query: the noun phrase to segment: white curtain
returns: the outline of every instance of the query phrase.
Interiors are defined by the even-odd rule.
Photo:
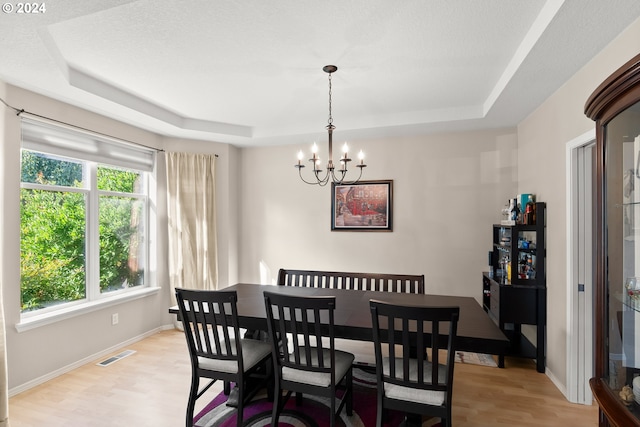
[[[218,288],[218,277],[215,188],[215,155],[166,152],[168,220],[169,270],[172,301],[175,305],[175,288],[214,290]]]
[[[9,427],[8,410],[8,389],[7,372],[6,347],[5,326],[2,293],[2,285],[0,282],[0,427]]]

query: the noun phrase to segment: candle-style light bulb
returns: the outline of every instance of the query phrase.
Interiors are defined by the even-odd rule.
[[[346,142],[345,142],[342,148],[342,150],[344,154],[344,158],[347,158],[348,150],[349,148]]]
[[[317,154],[318,150],[317,144],[314,141],[312,148],[312,152],[313,154]]]
[[[360,158],[360,164],[363,165],[364,157],[365,157],[363,152],[361,149],[358,155],[359,160]]]
[[[301,165],[301,162],[304,156],[303,152],[301,149],[298,153],[297,157],[298,159],[298,165]]]

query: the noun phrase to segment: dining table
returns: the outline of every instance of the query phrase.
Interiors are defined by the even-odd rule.
[[[509,340],[473,297],[426,294],[416,294],[308,287],[297,287],[240,283],[220,290],[236,291],[238,297],[237,306],[239,326],[249,330],[267,331],[267,324],[263,291],[310,297],[315,296],[336,296],[336,304],[334,315],[334,333],[336,338],[366,341],[373,341],[372,324],[369,301],[373,299],[399,305],[440,307],[445,306],[456,306],[460,308],[455,350],[499,355],[504,353],[509,345]],[[177,306],[169,308],[170,313],[179,314]]]

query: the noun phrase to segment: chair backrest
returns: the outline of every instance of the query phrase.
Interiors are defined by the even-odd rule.
[[[388,292],[410,293],[421,294],[425,294],[424,275],[412,275],[369,273],[357,273],[303,270],[280,269],[278,276],[278,285],[291,286],[323,288],[379,291]]]
[[[270,339],[273,343],[283,340],[280,347],[284,351],[278,351],[274,348],[273,357],[279,369],[288,368],[331,374],[331,384],[335,384],[335,377],[334,312],[336,299],[332,296],[319,296],[303,297],[279,294],[265,291],[264,295]],[[322,337],[328,338],[324,343]]]
[[[243,373],[243,362],[239,328],[237,320],[237,295],[235,291],[220,291],[190,290],[177,288],[176,295],[180,314],[193,366],[197,367],[199,358],[214,359],[220,361],[216,366],[229,373]]]
[[[447,393],[447,402],[450,402],[455,361],[455,353],[454,348],[460,307],[429,307],[401,306],[371,299],[370,304],[376,361],[377,366],[383,366],[383,344],[389,344],[385,348],[388,353],[388,372],[384,373],[377,368],[378,384],[388,383],[417,389],[438,391]],[[431,365],[423,363],[428,361],[426,348],[431,348]],[[445,360],[440,361],[440,349],[446,350]],[[446,375],[442,375],[440,364],[445,365]],[[430,366],[432,372],[424,372]]]

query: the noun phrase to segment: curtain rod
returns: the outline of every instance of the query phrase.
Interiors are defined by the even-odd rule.
[[[152,149],[159,152],[165,152],[165,149],[160,149],[136,142],[124,139],[119,137],[115,137],[110,135],[85,128],[59,120],[48,117],[27,111],[23,109],[19,109],[12,106],[7,103],[4,99],[0,98],[0,102],[1,102],[7,107],[15,111],[17,116],[19,116],[24,113],[40,118],[48,120],[68,126],[78,129],[114,139],[122,140],[129,143],[147,148]],[[218,154],[214,154],[215,158],[219,157]]]

